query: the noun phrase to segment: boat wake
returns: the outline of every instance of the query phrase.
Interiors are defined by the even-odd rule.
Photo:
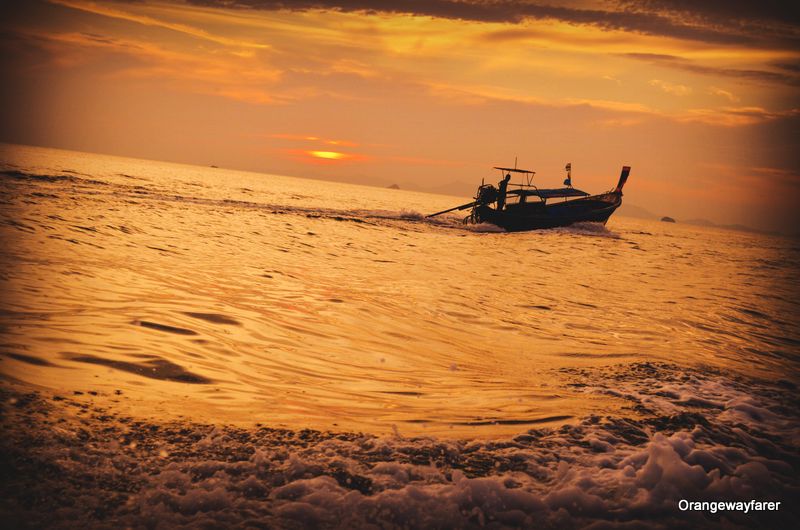
[[[579,222],[566,227],[562,227],[550,229],[550,231],[585,236],[606,237],[608,238],[619,239],[620,235],[607,228],[607,226],[602,223],[590,222]]]
[[[482,233],[505,233],[506,230],[498,226],[489,223],[475,224],[468,224],[464,225],[462,224],[467,230],[471,232]]]
[[[61,193],[88,194],[95,196],[105,193],[142,201],[149,200],[163,202],[191,204],[210,207],[220,207],[237,210],[253,210],[276,215],[298,215],[311,218],[367,224],[402,223],[422,223],[427,226],[465,230],[476,233],[501,233],[507,230],[490,223],[474,224],[464,224],[463,215],[450,214],[431,218],[416,210],[401,209],[400,211],[359,209],[341,209],[312,207],[282,203],[276,203],[234,199],[218,199],[186,194],[179,194],[162,189],[155,185],[131,184],[84,178],[71,171],[60,174],[41,174],[34,172],[26,172],[18,168],[7,168],[0,173],[9,183],[35,183],[39,186],[58,188]],[[549,229],[577,235],[588,235],[600,237],[620,237],[600,223],[583,222],[562,228]],[[121,173],[127,179],[148,180]],[[41,192],[37,197],[42,198]]]

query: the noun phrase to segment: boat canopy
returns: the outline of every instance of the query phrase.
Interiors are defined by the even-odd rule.
[[[529,189],[509,190],[506,195],[532,196],[536,196],[544,199],[566,197],[582,197],[589,196],[590,194],[581,190],[569,187],[553,189]]]
[[[494,169],[497,169],[506,172],[513,172],[518,173],[533,174],[536,172],[534,171],[522,169],[512,168],[498,167],[494,167]]]

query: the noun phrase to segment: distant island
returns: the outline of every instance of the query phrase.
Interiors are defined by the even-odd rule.
[[[707,219],[699,218],[682,220],[680,224],[724,229],[752,233],[765,234],[770,235],[779,234],[780,232],[756,229],[742,224],[718,224]],[[675,219],[667,216],[662,217],[644,208],[634,205],[624,203],[618,210],[621,215],[629,217],[655,220],[659,219],[664,222],[677,222]]]
[[[393,189],[397,190],[401,189],[399,185],[395,183],[396,184],[392,184],[386,187],[389,189]]]

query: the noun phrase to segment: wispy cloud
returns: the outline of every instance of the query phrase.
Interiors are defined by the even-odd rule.
[[[791,27],[800,24],[800,17],[796,11],[787,9],[784,2],[770,0],[755,2],[748,0],[707,0],[700,2],[692,0],[618,0],[618,4],[628,9],[636,11],[662,13],[696,23],[715,24],[722,24],[736,22],[740,25],[748,25],[756,27],[760,25],[769,25],[777,31],[791,32]]]
[[[800,116],[800,109],[792,109],[781,111],[772,111],[757,106],[743,107],[691,108],[679,111],[663,111],[641,103],[589,98],[563,98],[546,100],[508,92],[495,90],[491,87],[472,87],[438,84],[429,88],[432,94],[461,104],[484,105],[493,101],[513,102],[518,104],[559,109],[582,107],[610,113],[612,115],[594,120],[595,124],[611,127],[621,127],[637,125],[653,119],[682,123],[700,123],[713,126],[730,127],[744,126],[767,122],[788,117]],[[657,80],[652,85],[666,91],[671,91],[679,95],[688,95],[690,88]]]
[[[735,78],[743,80],[764,83],[796,86],[800,86],[800,76],[796,74],[766,70],[727,68],[717,67],[699,64],[686,58],[670,54],[636,53],[622,54],[626,57],[647,62],[652,64],[705,75]]]
[[[184,24],[157,19],[151,16],[141,15],[112,7],[108,4],[101,4],[76,0],[49,0],[50,2],[86,12],[111,18],[124,20],[147,26],[164,28],[197,38],[216,43],[221,45],[242,48],[267,49],[271,47],[266,44],[246,41],[213,34],[205,30]]]
[[[727,100],[732,103],[737,103],[741,99],[729,91],[716,87],[712,86],[708,89],[707,93],[714,96],[721,97]]]
[[[729,126],[739,126],[752,125],[777,120],[783,118],[790,118],[800,116],[800,109],[792,109],[785,111],[777,112],[767,110],[761,107],[725,107],[718,109],[691,109],[676,117],[677,121],[688,122],[698,122],[712,125]]]
[[[621,117],[619,118],[609,118],[596,121],[595,124],[601,127],[608,128],[619,128],[636,126],[646,122],[645,118],[639,117]]]
[[[357,147],[359,144],[355,142],[347,140],[325,138],[313,135],[294,134],[286,133],[277,133],[268,135],[271,138],[294,141],[313,142],[328,145],[350,147]]]
[[[94,52],[108,55],[129,57],[129,61],[102,62],[105,76],[132,79],[147,79],[170,84],[179,89],[257,104],[270,104],[283,103],[292,100],[294,96],[276,89],[276,84],[283,76],[282,70],[266,65],[261,60],[233,55],[201,54],[179,51],[148,42],[129,38],[105,36],[94,33],[64,32],[43,33],[34,31],[23,34],[30,40],[37,43],[49,52],[54,63],[66,67],[92,61]]]
[[[654,79],[649,81],[649,85],[656,87],[669,94],[677,96],[686,96],[691,94],[692,90],[690,87],[680,84],[672,83],[658,79]]]

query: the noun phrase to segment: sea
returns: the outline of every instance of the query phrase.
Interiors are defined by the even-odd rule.
[[[662,528],[685,526],[739,528],[800,524],[799,508],[789,501],[800,496],[800,370],[800,241],[795,238],[614,216],[607,222],[512,234],[491,225],[463,224],[464,210],[430,218],[425,215],[470,201],[460,197],[0,143],[0,410],[3,513],[20,527],[465,528]],[[680,501],[783,502],[776,510],[682,510]],[[636,167],[627,186],[636,187]]]

